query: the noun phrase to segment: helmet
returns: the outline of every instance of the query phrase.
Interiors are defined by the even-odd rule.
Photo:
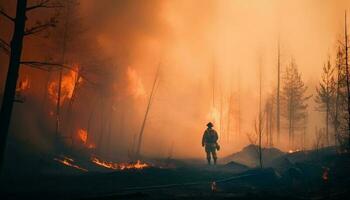
[[[214,126],[212,122],[209,122],[207,125],[208,128],[210,128]]]

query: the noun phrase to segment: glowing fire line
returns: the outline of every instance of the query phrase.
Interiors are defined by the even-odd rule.
[[[73,164],[74,160],[68,157],[63,156],[63,159],[55,158],[54,159],[54,160],[59,162],[60,163],[61,163],[66,166],[72,167],[82,171],[87,172],[88,170],[79,166],[75,164]]]
[[[143,163],[139,160],[138,159],[136,163],[114,163],[101,160],[96,157],[92,157],[91,160],[91,161],[97,165],[107,168],[115,170],[119,170],[134,169],[142,169],[150,167],[148,164],[144,163]]]

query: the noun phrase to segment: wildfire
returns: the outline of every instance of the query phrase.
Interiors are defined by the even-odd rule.
[[[87,130],[83,129],[78,129],[77,132],[77,136],[80,141],[88,148],[91,149],[95,148],[95,144],[89,143],[88,140],[88,134]]]
[[[61,98],[60,105],[66,100],[71,99],[73,95],[73,93],[77,83],[81,83],[82,79],[81,80],[80,76],[78,81],[78,73],[79,67],[75,65],[73,68],[75,70],[71,70],[67,73],[62,76],[61,89]],[[51,81],[48,86],[48,92],[52,100],[56,103],[57,103],[58,91],[58,81]]]
[[[18,91],[16,92],[20,91],[24,91],[30,88],[29,80],[27,76],[26,78],[25,78],[20,81],[18,86],[16,90]]]
[[[91,160],[91,161],[97,165],[110,169],[117,170],[135,169],[142,169],[150,167],[150,165],[143,163],[139,160],[138,159],[136,163],[115,163],[101,160],[96,157],[92,157]]]
[[[80,140],[85,144],[87,143],[87,131],[84,129],[78,129],[77,133]]]
[[[128,90],[132,96],[133,96],[136,98],[141,97],[146,95],[146,93],[144,87],[140,78],[135,70],[129,67],[128,66],[127,72],[127,76],[129,81],[129,85]]]
[[[63,158],[54,158],[54,160],[59,162],[67,166],[75,168],[85,172],[89,171],[88,170],[79,166],[75,164],[74,165],[74,160],[71,158],[64,156],[60,156]]]

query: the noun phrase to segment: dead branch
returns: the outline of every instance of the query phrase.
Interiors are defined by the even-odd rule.
[[[10,53],[10,45],[4,40],[0,38],[0,49],[2,49],[5,53],[5,54],[9,55]]]
[[[51,27],[55,27],[58,22],[54,17],[51,18],[49,18],[51,19],[42,24],[41,22],[36,22],[38,23],[34,26],[29,28],[26,28],[24,35],[26,36],[28,35],[35,34],[44,30]]]
[[[41,0],[40,2],[34,5],[30,6],[26,8],[26,11],[29,11],[40,8],[59,8],[63,7],[63,5],[59,3],[51,3],[50,5],[50,0]]]
[[[62,68],[65,69],[72,71],[76,72],[74,73],[79,73],[79,75],[83,80],[88,82],[89,83],[94,86],[97,86],[97,84],[87,78],[84,74],[78,72],[80,71],[76,69],[60,63],[56,63],[37,61],[22,61],[21,64],[24,65],[42,70],[47,71],[57,70]]]
[[[4,9],[0,9],[0,14],[4,16],[6,18],[13,22],[15,21],[15,18],[14,18],[9,15],[4,11],[2,10]]]

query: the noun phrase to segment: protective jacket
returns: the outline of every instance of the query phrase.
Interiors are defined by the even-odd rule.
[[[217,144],[218,139],[218,135],[216,131],[215,130],[211,128],[207,128],[204,133],[203,135],[202,142],[202,146],[207,145]]]

